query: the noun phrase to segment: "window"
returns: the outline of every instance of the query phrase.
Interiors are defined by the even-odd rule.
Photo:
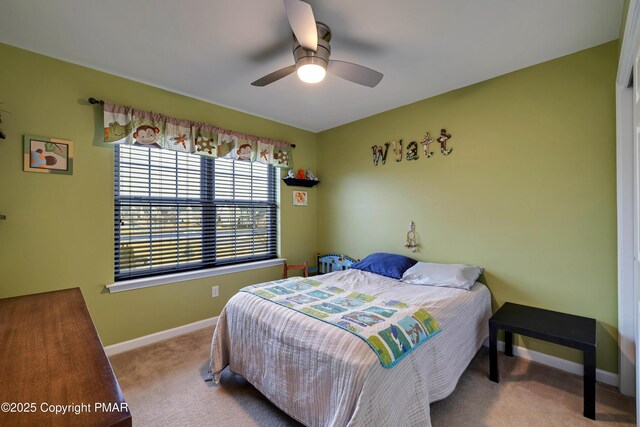
[[[275,258],[277,229],[276,182],[275,166],[227,159],[214,159],[192,154],[127,145],[116,146],[114,187],[115,225],[115,281],[177,272]]]

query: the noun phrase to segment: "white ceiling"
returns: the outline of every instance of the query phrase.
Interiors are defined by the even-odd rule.
[[[335,0],[311,1],[316,19],[332,27],[332,58],[358,63],[385,73],[384,80],[374,89],[363,87],[330,75],[318,85],[303,84],[294,74],[262,89],[249,84],[265,74],[293,63],[290,47],[291,35],[281,0],[1,0],[0,5],[0,42],[12,45],[153,85],[312,131],[320,131],[544,61],[597,45],[618,38],[623,0]]]

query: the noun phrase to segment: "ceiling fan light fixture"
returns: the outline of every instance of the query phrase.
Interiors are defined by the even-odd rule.
[[[320,65],[311,63],[301,65],[301,66],[297,68],[297,74],[300,80],[306,83],[312,83],[310,84],[321,82],[325,77],[326,73],[326,69]]]
[[[291,74],[296,70],[300,80],[306,83],[313,84],[323,81],[327,71],[345,80],[365,86],[374,87],[382,80],[383,74],[363,66],[345,61],[335,60],[330,60],[331,50],[330,44],[331,38],[331,30],[327,25],[315,20],[311,6],[304,0],[283,0],[289,23],[293,32],[293,50],[294,64],[275,71],[251,83],[254,86],[262,87],[275,82]]]

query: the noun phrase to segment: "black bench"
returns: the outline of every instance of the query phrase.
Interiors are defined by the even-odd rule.
[[[499,383],[497,348],[497,333],[499,329],[505,330],[505,355],[513,357],[513,333],[519,334],[577,349],[583,351],[584,377],[584,416],[591,419],[595,420],[595,384],[596,362],[596,323],[595,319],[572,315],[507,302],[495,313],[489,321],[490,337],[490,380]]]

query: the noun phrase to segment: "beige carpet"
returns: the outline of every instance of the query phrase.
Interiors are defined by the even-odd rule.
[[[225,370],[219,386],[203,381],[207,369],[212,329],[206,329],[156,344],[111,357],[112,364],[132,413],[134,426],[294,426],[299,425],[267,400],[240,376]],[[520,359],[500,356],[502,383],[496,384],[488,380],[488,352],[482,348],[461,379],[454,393],[446,399],[431,405],[433,426],[635,426],[634,401],[621,395],[613,387],[597,384],[597,423],[582,417],[582,381],[580,377]]]

